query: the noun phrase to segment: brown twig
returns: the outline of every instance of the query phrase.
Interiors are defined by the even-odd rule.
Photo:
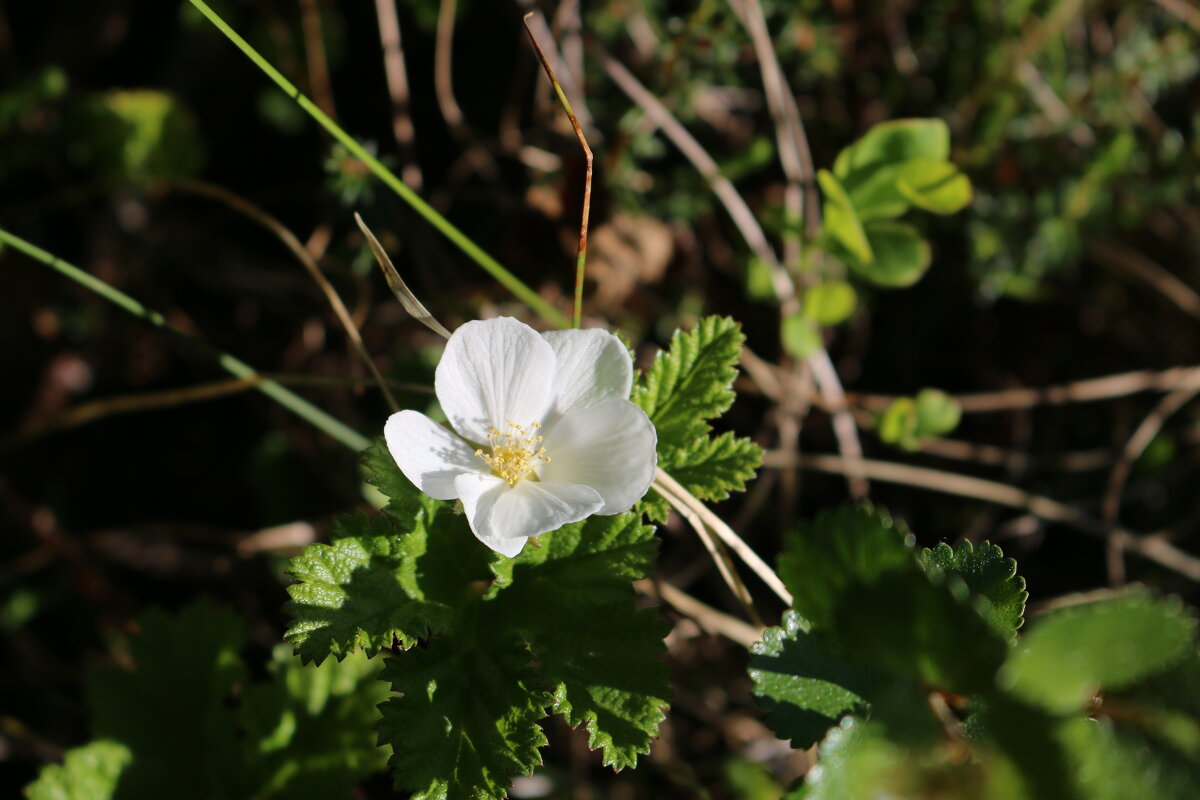
[[[709,606],[670,584],[664,581],[651,582],[647,580],[636,582],[639,589],[652,587],[661,599],[685,616],[695,621],[701,629],[714,634],[722,635],[747,648],[762,639],[762,630]]]
[[[1159,536],[1139,536],[1096,520],[1077,509],[1055,500],[1000,483],[957,474],[900,464],[863,459],[862,467],[872,479],[980,500],[1026,511],[1046,521],[1059,523],[1101,540],[1115,539],[1121,547],[1196,581],[1200,581],[1200,559],[1179,549]],[[802,468],[843,476],[850,465],[840,456],[808,453],[801,456],[795,462]],[[776,468],[786,465],[775,454],[768,452],[764,459],[764,466]]]
[[[593,177],[593,155],[579,122],[564,91],[528,23],[534,12],[529,12],[523,16],[523,23],[532,46],[568,117],[585,156],[586,165],[580,229],[578,242],[573,312],[573,327],[577,328],[581,326],[582,301],[587,249],[587,241]]]
[[[453,55],[453,37],[457,7],[457,0],[440,0],[435,41],[435,70],[434,77],[435,95],[442,114],[450,130],[456,137],[464,138],[466,134],[464,116],[457,102],[453,87],[452,67]]]
[[[1101,506],[1101,519],[1108,525],[1115,527],[1119,519],[1122,492],[1134,463],[1162,428],[1167,419],[1200,394],[1200,371],[1192,373],[1189,380],[1161,400],[1133,433],[1111,471]],[[1110,584],[1116,586],[1124,583],[1123,546],[1116,537],[1110,539],[1107,559]]]
[[[194,180],[185,180],[171,184],[183,190],[218,201],[256,222],[274,234],[295,256],[325,296],[354,348],[366,364],[389,405],[395,412],[399,407],[386,382],[367,351],[358,329],[336,290],[324,275],[316,261],[294,234],[275,218],[240,196],[222,187]]]
[[[1200,294],[1174,275],[1138,251],[1115,242],[1103,241],[1088,246],[1088,253],[1091,258],[1105,266],[1127,273],[1142,281],[1192,317],[1200,321]]]
[[[396,0],[375,0],[376,14],[378,22],[385,73],[391,104],[393,134],[404,161],[401,176],[406,185],[417,191],[421,189],[423,180],[421,171],[415,155],[415,131],[410,112],[410,95],[398,14],[396,10]]]
[[[323,112],[332,118],[336,118],[336,113],[322,31],[320,12],[317,0],[299,0],[301,21],[308,66],[310,88],[313,99]]]

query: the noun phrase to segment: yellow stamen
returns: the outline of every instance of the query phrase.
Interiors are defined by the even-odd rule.
[[[538,447],[543,437],[532,433],[541,427],[540,423],[534,422],[528,429],[511,420],[507,420],[507,429],[503,432],[493,427],[488,430],[488,452],[478,448],[475,452],[489,467],[494,475],[503,479],[511,486],[532,473],[543,463],[549,463],[550,459],[545,453],[545,447]]]

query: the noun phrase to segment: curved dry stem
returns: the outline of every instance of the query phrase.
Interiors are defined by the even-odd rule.
[[[218,201],[259,224],[275,235],[293,254],[305,269],[327,299],[351,343],[370,371],[378,387],[393,411],[398,411],[399,407],[384,378],[375,365],[348,310],[335,289],[324,275],[310,252],[282,223],[269,214],[233,192],[218,186],[194,180],[186,180],[172,184],[183,190]]]

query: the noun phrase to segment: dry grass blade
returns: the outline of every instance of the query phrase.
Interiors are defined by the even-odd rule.
[[[680,613],[696,622],[701,629],[709,633],[723,635],[748,649],[754,644],[762,639],[762,630],[711,607],[665,581],[653,582],[647,580],[636,582],[637,588],[648,593],[656,592],[661,600],[674,608]]]
[[[382,271],[390,288],[407,312],[417,320],[436,333],[448,339],[451,334],[425,307],[408,287],[401,277],[384,249],[359,214],[355,213],[355,219]]]

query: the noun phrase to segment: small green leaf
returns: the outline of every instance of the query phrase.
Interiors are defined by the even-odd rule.
[[[1160,746],[1145,736],[1113,725],[1111,721],[1076,718],[1062,725],[1059,736],[1070,757],[1079,794],[1089,800],[1192,800],[1200,795],[1200,769],[1194,751],[1186,757]]]
[[[805,315],[818,324],[825,326],[832,326],[840,324],[852,315],[857,305],[857,294],[851,285],[844,281],[830,281],[812,286],[805,291],[803,305]]]
[[[1023,614],[1028,593],[1025,589],[1025,580],[1016,574],[1017,566],[1015,559],[1006,558],[999,547],[988,542],[975,546],[964,540],[954,549],[944,542],[931,549],[924,549],[918,557],[926,572],[954,576],[964,581],[972,596],[986,600],[985,616],[996,631],[1007,639],[1012,640],[1023,621]]]
[[[868,264],[874,260],[875,256],[852,202],[841,184],[833,174],[826,170],[819,170],[817,174],[818,181],[824,194],[824,229],[826,233],[845,248],[857,261]]]
[[[835,161],[834,174],[845,183],[854,173],[881,164],[894,164],[916,158],[928,158],[947,161],[950,153],[950,131],[944,120],[930,118],[915,118],[888,121],[876,125],[857,141],[841,151]]]
[[[915,158],[902,163],[895,177],[897,190],[915,206],[934,213],[946,215],[956,213],[971,203],[972,191],[970,180],[952,162],[931,158]]]
[[[820,331],[815,322],[800,312],[786,315],[781,322],[780,333],[781,342],[786,352],[793,357],[802,360],[806,359],[823,348],[824,342]]]
[[[920,444],[917,434],[918,426],[916,406],[912,398],[900,397],[892,401],[879,419],[877,430],[882,441],[909,450],[916,450]]]
[[[951,432],[957,427],[961,419],[962,410],[958,401],[944,392],[936,389],[923,389],[915,398],[916,434],[919,437],[942,436]]]
[[[753,646],[749,674],[755,685],[753,692],[759,705],[768,712],[768,725],[778,736],[791,740],[795,748],[804,749],[821,740],[828,730],[848,714],[863,714],[867,709],[866,696],[877,676],[841,657],[818,637],[806,630],[800,617],[790,609],[784,615],[782,627],[768,628],[763,634],[763,640]]]
[[[129,749],[118,742],[102,739],[68,751],[61,765],[48,765],[43,767],[37,779],[24,790],[27,800],[112,800],[122,773],[134,757]]]
[[[528,775],[542,762],[538,750],[547,741],[538,723],[552,699],[549,693],[536,688],[539,682],[523,647],[505,636],[489,635],[480,626],[460,636],[435,638],[428,646],[388,658],[382,676],[398,694],[381,705],[380,742],[393,747],[392,763],[395,788],[413,792],[413,800],[503,800],[514,774]],[[494,645],[482,650],[476,645],[485,642]]]
[[[1021,642],[1001,674],[1001,680],[1017,695],[1053,711],[1065,713],[1082,708],[1097,690],[1119,690],[1178,664],[1193,643],[1196,621],[1178,602],[1158,598],[1145,591],[1131,591],[1117,598],[1058,610],[1040,618]]]
[[[715,437],[700,438],[690,447],[672,451],[670,463],[659,463],[671,476],[699,499],[713,501],[726,500],[731,492],[744,490],[746,482],[754,478],[762,459],[762,449],[749,439],[737,437],[730,431]]]
[[[848,263],[855,272],[878,286],[892,288],[902,288],[914,284],[924,275],[931,262],[931,250],[928,242],[911,225],[884,220],[868,222],[864,230],[874,257],[870,262],[851,259]]]
[[[744,338],[739,324],[727,317],[712,316],[701,319],[691,331],[676,331],[668,351],[660,352],[649,369],[634,388],[632,400],[644,410],[657,428],[660,455],[668,448],[692,446],[694,438],[708,433],[709,427],[706,421],[718,417],[728,409],[734,398],[731,386],[736,374]]]

